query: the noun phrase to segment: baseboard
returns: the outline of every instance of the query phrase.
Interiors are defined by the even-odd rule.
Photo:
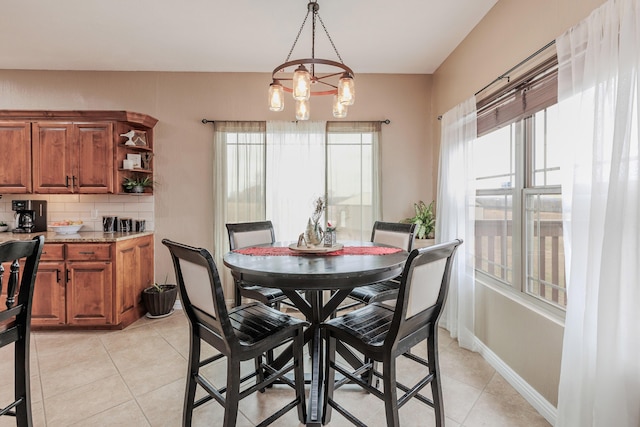
[[[549,402],[523,379],[480,340],[476,337],[475,342],[475,346],[479,354],[512,386],[549,422],[552,426],[555,425],[557,414],[557,408]]]

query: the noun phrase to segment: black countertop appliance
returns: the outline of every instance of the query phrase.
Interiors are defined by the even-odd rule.
[[[26,233],[43,232],[47,231],[47,202],[43,200],[12,200],[12,210],[15,211],[15,227],[13,231],[15,233]]]

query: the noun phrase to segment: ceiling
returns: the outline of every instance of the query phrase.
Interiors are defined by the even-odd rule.
[[[244,72],[270,72],[285,60],[307,11],[308,0],[4,0],[2,10],[2,24],[0,28],[0,69]],[[432,74],[498,0],[318,0],[320,7],[319,13],[344,62],[357,73],[397,73]],[[333,60],[337,59],[319,23],[316,32],[316,57]],[[308,22],[290,59],[311,57],[310,39],[311,28]]]

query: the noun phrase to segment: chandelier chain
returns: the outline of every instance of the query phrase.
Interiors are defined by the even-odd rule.
[[[340,62],[344,64],[344,62],[341,57],[329,33],[322,19],[318,13],[318,18],[330,42],[330,43],[334,50]]]
[[[286,58],[285,62],[288,62],[296,45],[304,27],[308,18],[309,14],[311,11],[309,10],[306,15],[300,28],[298,32],[291,48]]]

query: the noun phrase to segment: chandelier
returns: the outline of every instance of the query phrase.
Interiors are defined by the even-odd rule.
[[[310,1],[307,6],[307,13],[284,63],[278,66],[273,70],[268,99],[270,111],[284,111],[284,92],[292,93],[296,106],[296,120],[308,120],[310,111],[309,100],[311,96],[322,95],[333,95],[333,116],[337,118],[346,118],[348,106],[354,104],[355,98],[354,72],[344,64],[318,12],[319,8],[317,1]],[[312,30],[311,58],[289,60],[310,14],[312,15]],[[319,21],[332,47],[340,62],[315,57],[315,37],[317,20]],[[316,72],[316,64],[322,71]]]

